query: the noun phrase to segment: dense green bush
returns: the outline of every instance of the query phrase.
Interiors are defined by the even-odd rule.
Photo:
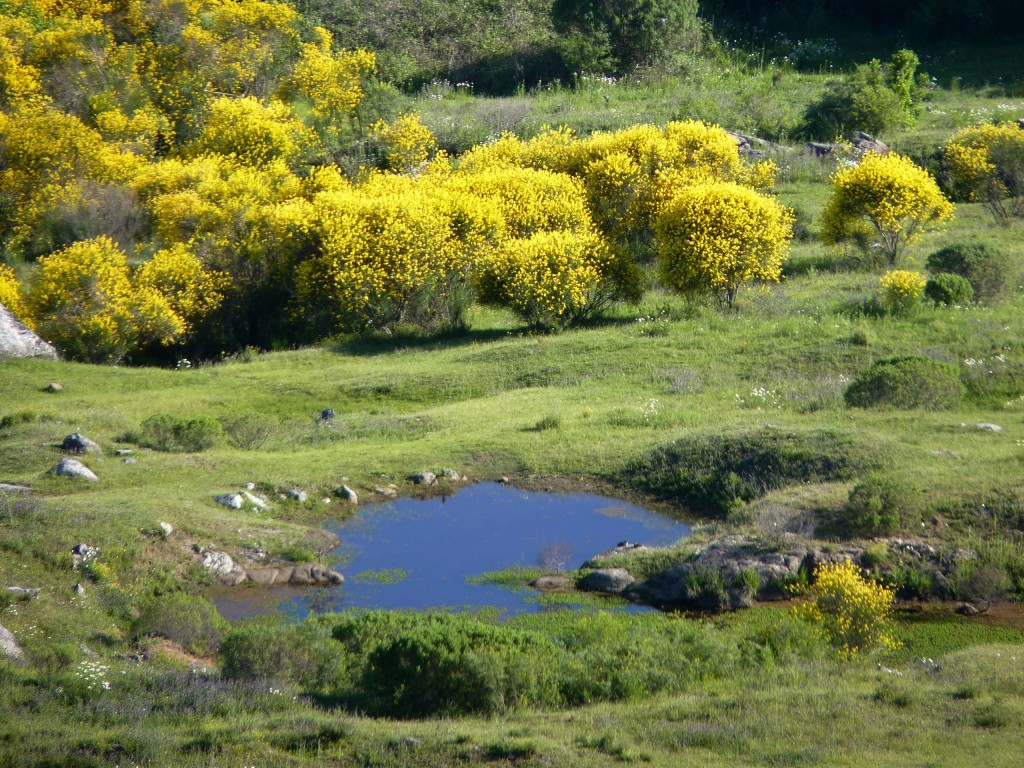
[[[883,476],[868,478],[856,484],[852,490],[840,516],[840,529],[848,536],[888,536],[920,524],[924,508],[924,497],[920,490],[899,480]]]
[[[157,635],[170,639],[193,654],[206,655],[213,653],[230,628],[229,624],[218,612],[215,606],[205,597],[177,592],[156,597],[140,608],[140,616],[133,623],[133,631],[136,637],[147,635]]]
[[[975,297],[980,301],[989,301],[999,298],[1014,279],[1012,261],[1009,255],[997,247],[985,242],[974,241],[953,243],[933,253],[928,257],[926,265],[931,273],[953,273],[967,279],[972,287]]]
[[[625,481],[634,488],[661,497],[679,501],[696,510],[723,516],[739,501],[748,502],[761,497],[771,490],[793,484],[846,479],[867,464],[867,451],[853,443],[849,437],[835,432],[791,433],[768,429],[759,432],[730,435],[713,435],[679,440],[658,448],[628,465],[622,474]]]
[[[951,408],[960,402],[965,391],[956,371],[951,365],[922,356],[905,356],[878,360],[866,371],[855,378],[843,394],[847,406],[867,408],[891,408],[941,410]]]
[[[262,621],[253,621],[235,627],[221,643],[219,650],[222,661],[222,674],[227,679],[271,680],[281,683],[298,685],[309,691],[332,691],[347,684],[349,665],[348,655],[343,646],[332,639],[327,627],[315,622],[307,622],[299,625]]]
[[[925,286],[924,294],[937,305],[942,304],[948,306],[963,306],[969,304],[974,296],[974,290],[969,281],[961,275],[945,272],[929,278]]]
[[[152,415],[143,424],[139,444],[161,451],[199,452],[213,447],[219,443],[223,436],[223,430],[219,421],[211,417],[201,416],[187,418],[165,413]]]

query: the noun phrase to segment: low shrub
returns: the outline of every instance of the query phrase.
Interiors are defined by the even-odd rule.
[[[878,360],[868,370],[857,376],[844,392],[844,400],[848,406],[866,408],[889,408],[941,410],[955,407],[963,397],[965,390],[954,368],[948,364],[922,356],[904,356]]]
[[[889,313],[899,315],[909,314],[919,305],[921,296],[926,287],[926,280],[921,273],[910,270],[891,270],[880,277],[880,297],[881,303]]]
[[[146,635],[156,635],[164,637],[180,645],[191,653],[204,656],[213,653],[230,628],[229,624],[218,612],[215,606],[204,597],[178,592],[156,597],[140,608],[140,616],[133,623],[133,633],[137,638]]]
[[[956,306],[963,306],[969,304],[974,299],[974,290],[970,283],[965,277],[952,273],[939,273],[927,281],[924,290],[925,296],[937,305]]]
[[[736,501],[749,502],[772,490],[797,483],[822,482],[847,479],[868,465],[868,452],[845,435],[830,431],[794,434],[767,428],[759,432],[730,435],[711,435],[675,441],[660,447],[628,465],[619,478],[635,488],[658,497],[680,502],[695,510],[721,516],[736,508]]]
[[[178,452],[199,452],[213,447],[219,443],[223,436],[223,430],[219,421],[211,417],[201,416],[186,418],[170,414],[156,414],[147,419],[143,424],[139,444],[161,451]]]
[[[298,685],[309,691],[331,691],[346,684],[349,678],[349,659],[344,646],[332,640],[327,627],[315,622],[308,622],[296,625],[259,620],[243,624],[234,628],[221,643],[219,651],[222,662],[222,674],[226,679],[271,680],[282,683]]]
[[[242,450],[259,450],[270,440],[276,430],[276,425],[273,419],[259,414],[245,414],[230,418],[221,420],[222,427],[231,445]]]
[[[892,478],[880,476],[869,478],[855,485],[840,516],[840,530],[849,536],[883,536],[892,535],[909,527],[920,523],[924,508],[924,497],[920,490]]]
[[[972,286],[976,299],[983,302],[992,301],[1003,295],[1014,279],[1012,259],[1006,252],[988,243],[979,241],[953,243],[931,254],[927,259],[926,266],[931,273],[952,273],[967,279]]]

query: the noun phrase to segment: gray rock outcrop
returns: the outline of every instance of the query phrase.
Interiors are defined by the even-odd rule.
[[[344,582],[344,577],[339,573],[317,564],[304,564],[292,567],[251,569],[247,573],[247,579],[255,585],[265,586],[285,584],[302,585],[329,585],[340,584]]]
[[[20,660],[23,658],[23,653],[14,635],[0,624],[0,656],[4,656],[11,659]]]
[[[421,485],[433,485],[437,483],[437,477],[433,472],[427,471],[421,471],[411,476],[411,480],[416,484]]]
[[[98,444],[81,434],[76,432],[71,434],[64,438],[61,446],[62,450],[68,453],[83,454],[101,454],[102,450]]]
[[[62,458],[49,472],[58,476],[68,477],[72,478],[85,480],[89,482],[97,482],[100,478],[80,461],[68,458]]]
[[[237,493],[230,493],[228,494],[221,494],[214,497],[215,502],[223,506],[236,510],[241,510],[244,504],[244,500],[241,494]]]
[[[0,303],[0,357],[39,357],[55,359],[59,356],[54,347],[44,341],[21,322]]]
[[[596,569],[585,575],[578,583],[578,588],[584,591],[592,591],[619,594],[628,589],[636,581],[625,568]]]

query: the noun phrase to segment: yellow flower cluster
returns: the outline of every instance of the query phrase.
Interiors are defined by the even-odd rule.
[[[184,244],[178,243],[170,248],[159,251],[136,271],[135,278],[139,289],[164,298],[173,313],[180,319],[182,327],[181,333],[188,336],[197,324],[219,307],[224,298],[224,292],[228,285],[228,277],[221,273],[207,271],[199,260]]]
[[[834,244],[849,240],[857,241],[866,248],[877,248],[890,265],[895,265],[906,249],[918,239],[926,228],[940,225],[953,218],[954,208],[942,193],[932,176],[907,158],[892,153],[884,155],[868,152],[857,165],[841,169],[832,176],[833,190],[822,215],[823,226],[821,236],[824,242]]]
[[[983,201],[1000,223],[1007,224],[1013,219],[1024,219],[1024,131],[1015,122],[1005,122],[998,125],[987,124],[965,128],[953,135],[945,149],[943,161],[956,191],[963,199]]]
[[[264,103],[254,97],[234,98],[223,97],[212,101],[203,130],[190,147],[192,155],[219,154],[249,165],[259,166],[278,159],[293,163],[315,151],[317,143],[316,135],[294,116],[290,107],[279,101]]]
[[[417,113],[412,112],[401,115],[391,124],[382,121],[377,122],[371,129],[373,136],[383,148],[388,168],[395,173],[406,174],[414,173],[423,167],[427,160],[437,152],[437,142],[431,130],[423,125]]]
[[[31,322],[14,270],[6,265],[0,263],[0,304],[18,319],[31,327]]]
[[[315,113],[322,121],[352,115],[363,98],[362,82],[376,71],[376,59],[374,54],[365,50],[347,51],[335,53],[331,51],[332,36],[326,30],[316,28],[317,42],[304,45],[292,77],[293,88],[310,102]]]
[[[656,222],[660,275],[665,284],[682,291],[711,290],[723,305],[731,306],[741,285],[752,280],[778,283],[792,233],[793,214],[775,199],[735,183],[698,184],[682,189],[667,206]]]
[[[925,276],[919,272],[910,270],[890,270],[881,276],[880,280],[881,298],[883,304],[891,311],[897,313],[908,311],[919,302],[927,282]]]
[[[842,654],[849,657],[873,650],[887,650],[896,647],[892,613],[895,594],[893,590],[878,583],[866,580],[854,563],[846,562],[821,565],[815,572],[815,580],[807,592],[807,600],[794,609],[795,615],[817,625],[832,645]]]

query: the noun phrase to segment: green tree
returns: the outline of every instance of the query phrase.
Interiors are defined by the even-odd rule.
[[[571,72],[595,72],[623,74],[639,66],[652,63],[685,34],[695,35],[698,28],[696,0],[555,0],[552,11],[555,28],[563,38],[559,46],[566,64]]]

